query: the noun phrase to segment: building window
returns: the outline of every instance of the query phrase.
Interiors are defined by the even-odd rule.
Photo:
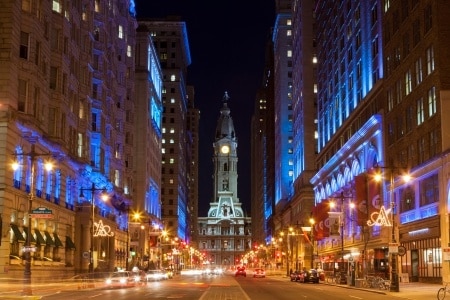
[[[423,79],[423,75],[422,60],[420,57],[415,63],[416,86],[417,85],[419,85],[422,81]]]
[[[434,86],[429,90],[428,91],[428,109],[429,117],[433,116],[437,111],[437,104],[435,87]]]
[[[28,33],[21,31],[20,36],[20,50],[19,48],[20,53],[19,54],[20,58],[24,59],[28,59],[29,45],[29,33]]]
[[[411,70],[408,70],[405,74],[405,95],[409,95],[412,91],[412,81]]]
[[[423,98],[421,98],[417,100],[416,114],[417,116],[417,125],[421,125],[424,121],[424,111]]]
[[[420,207],[425,206],[434,203],[439,202],[439,189],[438,176],[439,175],[435,174],[425,179],[420,182]]]
[[[21,112],[26,112],[26,108],[28,96],[28,82],[24,80],[20,79],[19,78],[18,85],[18,110]]]
[[[415,209],[415,204],[414,189],[410,186],[400,190],[400,211],[401,213]]]
[[[424,12],[424,32],[427,33],[430,29],[431,31],[432,25],[432,8],[430,4],[429,4],[425,7]]]
[[[435,67],[434,54],[434,50],[432,46],[426,50],[427,66],[427,75],[429,75],[434,71]]]
[[[60,0],[53,0],[52,9],[54,12],[61,13],[61,5]]]
[[[120,25],[118,27],[118,35],[119,39],[123,39],[123,27],[124,26]]]

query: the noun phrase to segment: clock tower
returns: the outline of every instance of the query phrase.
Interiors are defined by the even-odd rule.
[[[237,168],[238,157],[237,156],[237,140],[232,119],[228,105],[229,99],[228,93],[226,91],[222,101],[222,105],[216,127],[213,146],[214,152],[212,160],[214,164],[213,183],[214,193],[207,217],[198,217],[199,239],[199,246],[205,257],[204,263],[227,268],[234,265],[239,265],[243,264],[243,254],[247,251],[251,249],[251,217],[246,216],[243,210],[237,194],[237,181],[238,177]]]
[[[213,163],[214,163],[214,172],[213,176],[214,182],[214,201],[218,201],[220,196],[225,194],[233,198],[235,202],[239,202],[237,191],[237,180],[238,176],[237,171],[237,164],[238,160],[237,153],[237,140],[232,119],[230,115],[230,110],[228,106],[229,97],[227,92],[225,92],[222,103],[223,103],[217,123],[215,134]]]

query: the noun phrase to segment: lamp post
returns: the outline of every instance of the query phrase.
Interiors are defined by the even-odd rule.
[[[92,209],[91,222],[92,228],[91,226],[90,245],[89,253],[90,251],[89,273],[92,273],[94,270],[94,254],[93,256],[94,248],[95,227],[94,223],[95,215],[95,202],[94,195],[95,191],[102,191],[102,200],[106,201],[107,199],[106,189],[104,188],[96,188],[94,183],[93,182],[91,188],[80,188],[80,198],[84,198],[83,191],[90,191],[91,193],[91,205]]]
[[[27,153],[15,153],[14,156],[25,156],[30,158],[30,165],[31,169],[30,176],[30,191],[28,197],[27,229],[25,245],[24,244],[25,259],[24,278],[23,295],[32,295],[31,276],[31,254],[32,250],[31,243],[31,225],[32,209],[32,205],[34,198],[34,188],[35,162],[36,158],[41,157],[46,157],[52,155],[48,153],[44,154],[39,154],[35,152],[35,147],[36,139],[30,140],[31,146],[31,151]],[[52,169],[53,165],[50,163],[46,163],[45,166],[48,172]],[[12,167],[16,171],[19,166],[18,162],[14,162]]]
[[[295,249],[295,257],[296,255],[295,262],[295,270],[299,270],[298,253],[298,233],[295,229],[295,232],[293,227],[289,227],[289,232],[290,240],[292,240],[292,237],[296,236],[295,237],[295,244],[296,242]],[[298,221],[297,224],[298,226]]]
[[[394,174],[394,168],[390,167],[383,167],[376,165],[375,168],[378,169],[389,169],[390,174],[389,179],[389,198],[390,202],[391,224],[391,243],[389,247],[389,251],[391,259],[391,264],[390,262],[391,270],[391,279],[390,292],[399,292],[399,287],[398,264],[398,243],[396,239],[395,230],[396,226],[395,219],[395,209],[394,186],[395,181]],[[411,179],[409,174],[407,174],[402,176],[404,182],[407,182]],[[375,180],[380,182],[381,178],[380,172],[377,172]]]
[[[340,230],[341,250],[341,254],[340,259],[341,263],[340,274],[340,284],[346,284],[347,280],[345,268],[344,251],[344,239],[345,217],[345,199],[347,198],[354,199],[351,197],[345,197],[343,192],[342,191],[339,199],[341,203],[339,212],[329,212],[330,216],[331,214],[335,215],[338,214],[339,216],[339,226]],[[355,204],[351,202],[349,205],[350,209],[354,208]],[[333,208],[336,204],[335,202],[331,202],[330,206]]]

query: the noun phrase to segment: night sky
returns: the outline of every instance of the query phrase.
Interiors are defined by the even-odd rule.
[[[209,208],[209,204],[213,195],[212,179],[213,167],[212,158],[215,126],[220,113],[224,92],[228,91],[230,98],[229,104],[238,140],[238,196],[248,214],[250,213],[250,127],[256,93],[261,84],[263,76],[265,49],[265,43],[275,19],[275,0],[220,0],[216,1],[184,0],[135,0],[137,17],[165,17],[169,15],[181,16],[187,25],[188,37],[192,61],[188,69],[187,82],[195,88],[195,106],[200,109],[199,156],[199,217],[205,217]]]

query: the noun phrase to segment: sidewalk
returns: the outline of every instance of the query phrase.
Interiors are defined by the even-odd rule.
[[[370,292],[387,295],[406,298],[415,299],[421,298],[432,299],[436,299],[438,290],[443,286],[439,284],[432,284],[416,282],[410,283],[400,283],[399,288],[399,292],[392,292],[388,290],[374,289],[362,288],[358,288],[353,286],[336,284],[322,282],[323,284],[332,285],[343,288],[364,290]]]

